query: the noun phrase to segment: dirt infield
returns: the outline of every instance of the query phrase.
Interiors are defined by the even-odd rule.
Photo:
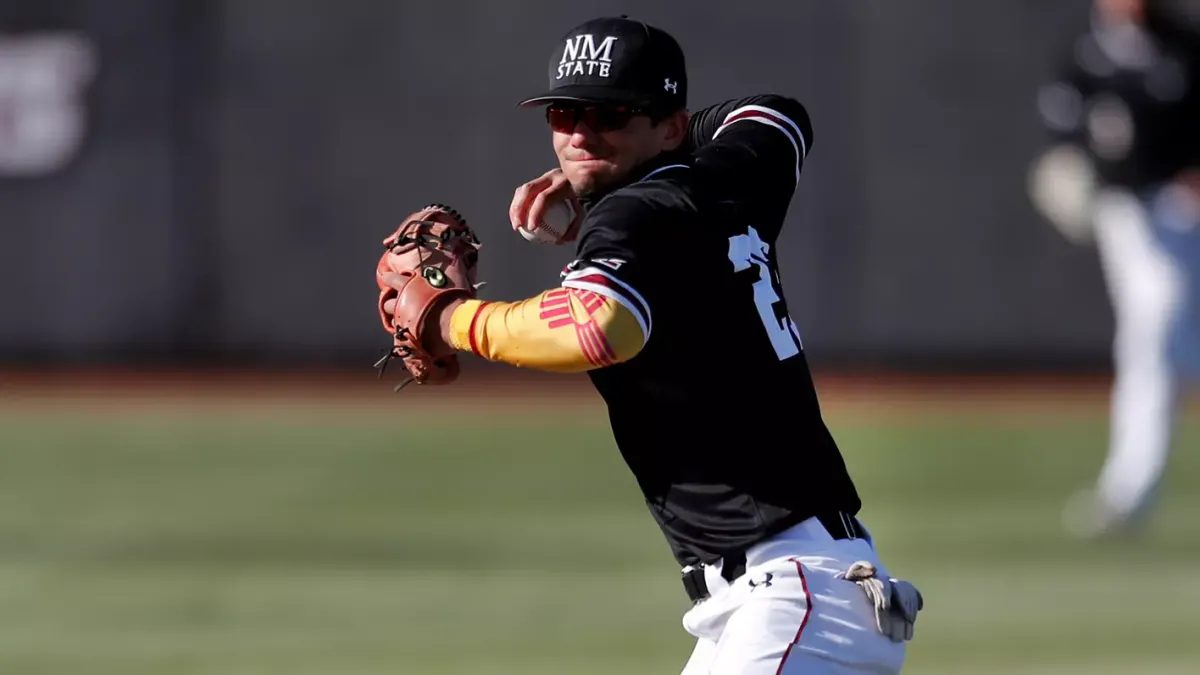
[[[489,408],[540,406],[602,406],[584,375],[556,375],[489,366],[471,368],[455,385],[444,387],[411,387],[396,395],[390,391],[400,375],[388,373],[381,381],[368,369],[358,371],[334,370],[172,369],[69,369],[0,371],[0,409],[62,405],[90,408],[115,406],[178,405],[244,406],[249,403],[307,403],[325,406],[343,404],[365,409],[378,405],[382,409],[467,405]],[[931,405],[950,408],[1002,407],[1029,413],[1050,413],[1081,408],[1092,410],[1107,404],[1110,380],[1107,374],[1073,375],[1031,374],[990,375],[968,374],[856,373],[820,370],[814,374],[825,409],[881,409],[900,411],[915,406],[926,409]],[[726,394],[735,383],[713,379],[713,395]]]

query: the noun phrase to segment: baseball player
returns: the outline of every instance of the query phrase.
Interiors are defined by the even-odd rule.
[[[1096,488],[1076,495],[1064,513],[1068,528],[1085,537],[1132,530],[1148,515],[1169,454],[1181,380],[1195,375],[1200,364],[1196,327],[1200,281],[1200,82],[1200,47],[1194,33],[1172,29],[1166,4],[1151,0],[1096,0],[1089,29],[1072,43],[1059,77],[1039,92],[1039,107],[1054,143],[1034,164],[1031,185],[1034,204],[1073,241],[1096,243],[1114,312],[1114,369],[1108,454]]]
[[[888,576],[867,530],[856,516],[862,504],[837,446],[824,423],[798,331],[787,310],[774,248],[814,136],[806,109],[791,98],[766,95],[725,102],[688,115],[685,55],[665,31],[624,17],[591,20],[569,31],[555,46],[549,66],[549,90],[520,104],[543,107],[560,167],[518,189],[510,213],[516,227],[534,227],[552,203],[576,199],[584,214],[578,227],[576,259],[564,269],[559,286],[521,302],[487,302],[471,295],[476,244],[461,218],[436,207],[418,213],[389,241],[380,270],[380,312],[402,358],[421,357],[424,381],[453,379],[455,352],[466,350],[489,360],[558,372],[587,372],[606,404],[615,441],[682,570],[683,586],[693,604],[682,624],[697,641],[684,675],[753,675],[899,672],[922,598],[911,583]],[[424,268],[436,253],[452,261],[433,273]],[[428,253],[413,254],[415,241],[429,241]]]

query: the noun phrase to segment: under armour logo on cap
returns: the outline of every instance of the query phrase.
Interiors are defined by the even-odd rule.
[[[664,83],[664,89],[672,92],[673,93],[677,93],[677,82],[673,82],[670,78],[665,78]]]

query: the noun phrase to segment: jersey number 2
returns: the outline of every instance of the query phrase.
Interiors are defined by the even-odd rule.
[[[777,313],[776,306],[783,301],[775,283],[775,272],[768,256],[769,244],[763,242],[755,229],[749,226],[747,234],[732,236],[729,241],[729,258],[733,264],[735,272],[746,270],[752,265],[758,266],[759,278],[753,285],[754,301],[765,329],[779,359],[783,360],[798,354],[802,345],[798,329],[794,322],[786,312]]]

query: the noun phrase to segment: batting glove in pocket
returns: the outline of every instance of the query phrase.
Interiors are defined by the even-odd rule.
[[[885,578],[878,576],[876,566],[868,561],[857,561],[850,566],[846,572],[838,573],[838,577],[855,583],[864,591],[874,608],[878,630],[894,642],[910,641],[913,637],[915,622],[919,611],[923,609],[923,597],[917,588],[910,582],[895,578]]]

